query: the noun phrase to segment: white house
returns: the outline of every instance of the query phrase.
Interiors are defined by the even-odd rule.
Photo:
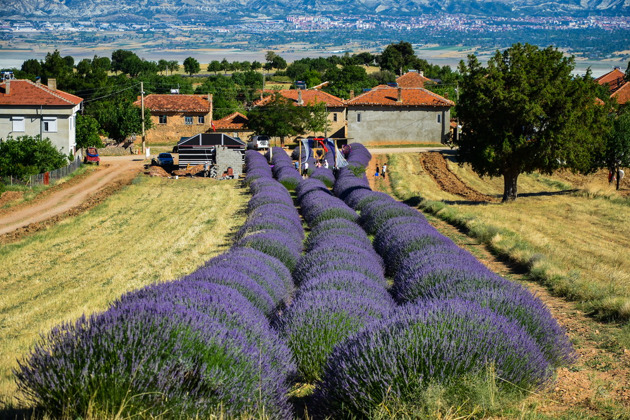
[[[31,136],[41,135],[42,138],[49,138],[53,144],[62,152],[67,154],[76,152],[76,114],[79,110],[82,99],[74,95],[56,89],[55,79],[49,79],[48,86],[26,80],[9,79],[0,84],[0,139],[11,137],[15,138],[26,135]]]

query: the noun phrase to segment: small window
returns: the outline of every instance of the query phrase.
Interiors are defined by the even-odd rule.
[[[205,117],[203,116],[198,116],[198,124],[204,124],[205,122]]]
[[[333,113],[333,122],[337,122],[338,120],[338,118],[337,113]]]
[[[11,118],[12,122],[12,131],[15,132],[24,132],[25,130],[25,118],[23,117],[13,117]]]
[[[441,123],[442,122],[441,119],[441,114],[437,114],[437,123]]]
[[[357,113],[357,122],[361,122],[361,114],[359,113]]]
[[[166,124],[167,122],[167,116],[165,115],[159,115],[159,124]]]
[[[193,117],[191,116],[185,116],[185,124],[188,125],[192,125],[193,123]]]
[[[42,123],[43,127],[42,125],[43,132],[48,132],[46,133],[53,132],[57,132],[57,118],[55,117],[44,117]]]

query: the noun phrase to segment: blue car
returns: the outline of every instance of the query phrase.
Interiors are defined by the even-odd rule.
[[[157,157],[157,161],[158,165],[163,166],[169,166],[174,164],[173,156],[169,153],[160,153]]]

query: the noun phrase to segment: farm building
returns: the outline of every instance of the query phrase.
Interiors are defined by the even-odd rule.
[[[246,143],[223,133],[201,133],[194,136],[182,139],[178,142],[177,151],[179,154],[179,168],[183,169],[189,166],[202,165],[208,162],[215,166],[219,175],[231,168],[235,177],[238,177],[243,172],[244,154],[246,147]]]

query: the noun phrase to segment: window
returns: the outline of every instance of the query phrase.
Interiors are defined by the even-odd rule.
[[[167,116],[165,115],[159,115],[159,124],[166,124],[167,122]]]
[[[192,125],[193,123],[193,117],[191,116],[185,116],[185,124],[188,125]]]
[[[441,119],[441,114],[437,114],[437,123],[441,123],[442,122]]]
[[[57,118],[55,117],[43,117],[42,124],[42,128],[43,132],[57,132]]]
[[[361,114],[359,113],[357,113],[357,122],[361,122]]]
[[[198,116],[198,124],[204,124],[205,122],[205,117],[203,116]]]
[[[25,130],[25,118],[23,117],[13,117],[11,118],[13,127],[12,126],[12,131],[15,132],[24,132]]]
[[[333,113],[333,122],[337,122],[338,120],[337,113]]]

